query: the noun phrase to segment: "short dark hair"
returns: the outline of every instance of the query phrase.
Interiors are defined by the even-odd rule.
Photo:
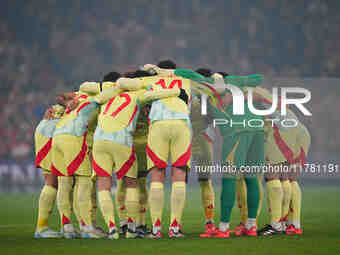
[[[129,71],[123,74],[123,76],[127,78],[136,78],[136,76],[135,71]]]
[[[160,61],[157,65],[159,68],[168,69],[176,69],[176,65],[174,61],[167,59],[169,60],[164,60]]]
[[[135,75],[136,78],[140,77],[144,77],[153,76],[153,75],[146,71],[142,70],[136,70]]]
[[[228,76],[229,76],[229,74],[225,72],[217,72],[217,73],[222,75],[224,78]]]
[[[108,72],[105,76],[104,74],[103,82],[116,82],[121,76],[121,74],[117,72],[113,71],[109,73]]]
[[[205,77],[210,77],[212,75],[212,71],[210,69],[206,68],[200,68],[196,70],[196,72],[204,76]]]

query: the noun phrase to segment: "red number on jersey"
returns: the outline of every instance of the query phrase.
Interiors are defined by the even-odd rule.
[[[165,82],[165,80],[164,79],[160,79],[159,81],[155,83],[155,85],[159,85],[164,89],[166,89],[167,88]]]
[[[167,87],[164,79],[160,79],[159,81],[155,83],[155,85],[159,85],[164,89],[170,88],[168,89],[174,88],[174,87],[177,83],[178,88],[182,88],[182,80],[172,80],[169,86]]]
[[[182,80],[172,80],[172,81],[169,86],[170,90],[172,88],[177,84],[178,88],[182,88]]]
[[[118,115],[119,113],[120,112],[129,105],[131,101],[131,97],[127,94],[120,94],[120,97],[125,99],[125,101],[110,115],[114,117]],[[115,97],[111,98],[106,107],[103,113],[103,114],[107,114],[108,111],[111,105],[115,99]]]

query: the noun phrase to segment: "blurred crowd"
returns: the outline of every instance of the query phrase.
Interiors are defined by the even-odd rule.
[[[25,1],[5,1],[0,11],[0,91],[0,133],[4,140],[0,144],[0,159],[26,159],[32,156],[32,140],[34,128],[41,118],[46,107],[54,102],[55,95],[60,92],[73,90],[84,80],[99,80],[103,74],[112,70],[125,71],[132,69],[141,64],[167,58],[175,59],[179,66],[192,68],[205,67],[236,74],[261,73],[268,77],[338,77],[340,69],[340,49],[338,28],[340,23],[340,1],[309,0],[293,1],[265,0],[226,1],[222,0],[211,1],[201,0],[183,1],[131,0],[117,1],[105,0],[101,1],[83,0],[29,0]],[[339,110],[339,102],[334,95],[313,95],[318,103],[327,98],[327,103]],[[338,140],[327,143],[329,150],[340,150],[340,136]],[[322,116],[326,108],[321,104],[314,104],[313,110]]]

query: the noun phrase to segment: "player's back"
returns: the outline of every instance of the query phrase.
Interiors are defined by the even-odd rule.
[[[170,97],[168,98],[164,98],[154,101],[151,108],[149,117],[151,122],[159,120],[178,119],[182,119],[189,120],[189,107],[184,101],[177,97]],[[191,96],[191,82],[189,79],[183,78],[173,75],[158,75],[156,76],[146,77],[142,78],[144,87],[155,91],[164,89],[179,88],[184,89],[187,94],[190,102]]]
[[[101,110],[98,119],[98,126],[102,131],[110,133],[114,133],[126,129],[130,132],[134,131],[136,123],[136,119],[140,110],[140,103],[138,98],[142,91],[130,91],[128,92],[124,92],[117,96],[112,98],[106,103],[101,106]]]
[[[77,136],[83,136],[87,130],[89,124],[90,125],[89,121],[95,119],[94,115],[98,114],[97,113],[98,104],[93,100],[93,98],[86,95],[80,95],[78,98],[80,102],[76,108],[70,112],[66,110],[64,114],[58,122],[56,126],[56,131],[55,129],[54,135],[63,134],[71,134]]]
[[[51,111],[51,115],[49,118],[45,118],[40,121],[35,130],[36,135],[38,134],[43,136],[47,138],[52,138],[58,121],[59,121],[64,112],[64,107],[60,105],[55,105],[50,108],[46,111]]]

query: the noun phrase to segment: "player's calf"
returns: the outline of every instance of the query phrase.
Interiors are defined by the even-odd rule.
[[[57,191],[57,177],[49,173],[44,174],[45,178],[45,185],[41,191],[39,200],[38,219],[37,224],[36,231],[34,235],[35,238],[56,238],[61,236],[61,233],[51,230],[48,226],[48,219],[52,211],[56,197]]]
[[[128,222],[127,227],[126,238],[137,238],[138,234],[136,230],[136,219],[139,215],[139,208],[140,210],[138,193],[136,187],[137,183],[136,178],[126,176],[125,175],[124,180],[126,187],[126,202],[127,212]]]
[[[114,240],[119,238],[119,236],[115,223],[114,212],[113,201],[111,195],[110,189],[112,184],[112,180],[111,176],[107,177],[99,176],[98,179],[98,196],[100,208],[105,221],[109,229],[109,232],[107,236],[110,239]],[[93,234],[98,235],[98,231]]]
[[[183,233],[182,233],[180,224],[184,207],[186,194],[186,183],[185,181],[187,172],[183,168],[173,167],[172,172],[172,177],[173,185],[172,183],[171,202],[171,224],[169,228],[169,237],[172,238],[184,237]]]

